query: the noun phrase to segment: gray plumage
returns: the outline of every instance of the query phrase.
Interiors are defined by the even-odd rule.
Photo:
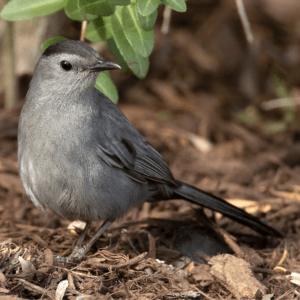
[[[102,60],[96,51],[87,44],[79,41],[61,41],[50,46],[41,57],[36,67],[19,121],[18,147],[19,172],[22,183],[27,194],[36,206],[41,209],[47,207],[59,216],[73,220],[78,219],[88,221],[108,220],[112,222],[121,217],[132,207],[142,205],[145,201],[166,200],[176,198],[182,198],[218,211],[262,233],[280,236],[277,231],[262,223],[256,218],[218,198],[174,179],[166,164],[160,155],[134,128],[117,106],[94,87],[99,71],[117,68],[116,64]]]

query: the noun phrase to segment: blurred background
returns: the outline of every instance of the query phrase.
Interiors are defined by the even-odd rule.
[[[167,33],[162,32],[164,7],[160,5],[158,18],[155,27],[155,46],[150,58],[150,70],[145,80],[139,80],[130,72],[110,72],[119,92],[119,106],[133,124],[163,156],[176,178],[222,197],[241,207],[249,206],[248,211],[265,219],[269,224],[285,234],[291,234],[298,244],[300,229],[300,183],[300,0],[245,0],[244,3],[254,42],[248,43],[234,0],[188,0],[186,13],[172,12]],[[48,38],[58,35],[71,39],[79,39],[81,23],[71,21],[61,11],[52,15],[21,22],[8,23],[0,19],[0,215],[2,231],[0,236],[4,239],[17,229],[25,230],[23,224],[55,228],[69,223],[50,214],[46,216],[40,213],[24,195],[17,171],[17,129],[18,119],[35,66],[42,52],[40,46]],[[179,219],[193,214],[191,205],[177,200],[165,203],[145,204],[141,210],[130,213],[124,220],[140,220],[151,217]],[[221,220],[220,224],[242,239],[251,230],[237,226],[228,220]],[[106,59],[116,61],[104,44],[90,44]],[[22,243],[28,243],[33,238],[16,234],[12,241]],[[14,58],[11,62],[4,51],[8,44],[13,45]],[[7,104],[9,96],[14,100],[13,105]],[[4,5],[4,0],[0,0],[0,10]],[[9,40],[6,32],[12,32]],[[10,85],[14,85],[12,94]]]
[[[145,80],[139,80],[130,72],[110,72],[119,92],[119,106],[133,124],[163,156],[177,178],[226,198],[256,200],[285,197],[283,192],[291,192],[295,196],[299,190],[300,94],[300,2],[296,0],[261,0],[243,1],[250,24],[254,42],[248,43],[234,0],[188,0],[188,10],[184,13],[171,12],[170,22],[166,33],[162,32],[164,7],[160,5],[159,14],[155,27],[155,48],[150,57],[150,70]],[[72,39],[80,39],[81,22],[70,21],[62,11],[51,15],[20,22],[8,22],[0,20],[1,61],[0,74],[0,200],[0,212],[6,211],[2,218],[22,222],[39,223],[39,212],[26,200],[17,173],[17,122],[34,68],[42,52],[40,46],[48,38],[59,35]],[[94,42],[93,46],[105,59],[115,60],[104,44]],[[298,212],[294,210],[293,225],[291,230],[299,230]],[[286,220],[281,219],[277,229],[283,230]],[[5,49],[13,49],[13,56],[7,54]],[[15,204],[11,207],[11,197],[18,199]],[[0,0],[0,9],[6,1]],[[272,208],[278,202],[272,201]],[[157,206],[170,206],[164,203]]]
[[[188,10],[184,13],[171,12],[171,19],[166,33],[162,32],[164,7],[160,6],[158,19],[155,26],[155,47],[151,56],[150,70],[145,80],[139,80],[130,72],[110,72],[119,92],[119,106],[134,125],[153,145],[163,156],[168,163],[175,177],[226,198],[257,200],[270,197],[281,198],[283,190],[298,193],[299,187],[300,89],[300,2],[296,0],[259,0],[243,1],[250,24],[254,42],[248,43],[234,0],[188,0]],[[5,211],[4,219],[35,222],[25,211],[29,210],[40,216],[29,201],[25,207],[20,197],[23,192],[17,173],[17,122],[34,68],[42,52],[40,46],[46,39],[57,35],[79,40],[81,23],[72,21],[62,11],[51,15],[20,22],[8,22],[0,20],[1,61],[0,70],[0,199],[10,199],[12,192],[18,200],[12,212],[5,209],[7,201],[1,202],[0,211]],[[91,44],[106,59],[115,60],[103,43]],[[0,9],[6,1],[0,0]],[[293,220],[300,225],[295,215]],[[7,56],[7,48],[12,55]]]

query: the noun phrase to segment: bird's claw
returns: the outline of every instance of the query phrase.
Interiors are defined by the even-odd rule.
[[[72,259],[77,260],[82,260],[84,257],[85,259],[86,249],[84,246],[80,248],[76,246],[73,251],[71,255],[70,256]]]
[[[55,262],[69,263],[73,261],[77,261],[76,262],[80,261],[85,258],[85,255],[86,249],[87,248],[83,247],[80,248],[76,246],[72,252],[72,254],[66,257],[63,257],[58,255],[54,255],[53,257]]]

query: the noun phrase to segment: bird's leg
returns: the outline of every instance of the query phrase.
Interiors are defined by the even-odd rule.
[[[105,220],[95,235],[90,239],[86,245],[80,248],[76,247],[74,249],[70,257],[71,259],[74,258],[77,260],[80,260],[85,257],[86,253],[87,254],[91,247],[94,243],[100,236],[112,223],[111,221]]]
[[[88,221],[86,224],[84,229],[80,236],[80,237],[75,247],[80,248],[82,247],[82,245],[87,233],[87,231],[91,224],[91,221]]]
[[[54,255],[54,259],[57,261],[64,262],[69,262],[71,259],[71,257],[74,252],[74,251],[79,250],[82,246],[83,242],[85,238],[89,227],[90,227],[91,223],[91,221],[87,221],[85,227],[80,236],[79,240],[77,242],[75,247],[70,256],[66,257],[62,257],[58,255]]]
[[[94,243],[100,236],[112,223],[113,222],[105,220],[103,223],[100,227],[96,234],[89,240],[85,246],[82,246],[85,236],[89,227],[91,223],[92,222],[88,221],[78,241],[76,246],[73,250],[71,255],[67,257],[63,257],[56,255],[54,256],[54,260],[65,263],[66,262],[70,262],[72,259],[79,260],[83,259],[86,255]]]

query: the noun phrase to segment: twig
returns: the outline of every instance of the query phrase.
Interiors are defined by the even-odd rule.
[[[172,11],[170,7],[169,6],[165,6],[165,8],[163,14],[163,21],[161,29],[161,31],[163,34],[167,34],[169,32],[171,17],[171,11]]]
[[[245,32],[246,38],[249,44],[252,44],[254,40],[250,25],[249,21],[246,14],[244,5],[243,0],[236,0],[236,4],[238,12],[239,15]]]
[[[139,253],[135,246],[134,245],[129,235],[130,234],[126,234],[126,236],[131,247],[137,256],[138,254],[139,256]]]
[[[254,267],[252,270],[252,272],[259,273],[271,274],[272,275],[277,274],[276,270],[273,270],[265,268],[258,267]]]
[[[123,280],[121,282],[124,288],[126,296],[126,300],[130,300],[131,299],[129,291],[124,279],[123,277]]]
[[[246,255],[241,249],[238,245],[226,231],[217,224],[213,222],[211,222],[211,224],[214,230],[221,235],[228,246],[233,250],[236,255],[240,255],[239,256],[244,258]]]
[[[300,97],[288,97],[286,98],[274,99],[266,101],[261,104],[261,108],[264,110],[268,111],[274,109],[289,107],[294,107],[300,105]]]
[[[214,298],[212,298],[207,294],[200,290],[199,288],[195,287],[195,288],[201,295],[210,300],[214,300]]]
[[[85,33],[87,25],[87,21],[86,20],[82,22],[81,30],[80,41],[84,41],[85,37]]]
[[[14,295],[4,295],[6,296],[2,295],[1,294],[1,299],[6,300],[27,300],[24,298],[20,298]]]
[[[275,299],[275,300],[286,299],[288,299],[286,297],[290,295],[296,291],[297,287],[295,288],[293,288],[289,290],[282,295]]]
[[[130,259],[127,261],[126,262],[115,265],[107,264],[97,263],[93,262],[93,266],[96,267],[101,268],[114,269],[118,269],[124,267],[138,264],[138,263],[144,259],[144,257],[149,253],[145,252],[140,255],[137,256],[132,259]],[[88,264],[88,261],[87,262]]]
[[[83,273],[75,271],[69,270],[69,269],[57,266],[54,266],[54,268],[55,268],[66,271],[68,273],[74,274],[82,277],[93,278],[98,279],[102,277],[97,275],[92,275],[85,273]],[[108,274],[110,273],[106,273],[106,275]]]
[[[155,239],[151,234],[150,232],[146,232],[148,233],[149,247],[149,257],[153,258],[151,259],[156,259],[156,246]]]
[[[286,272],[286,269],[280,266],[285,260],[287,256],[288,253],[287,248],[286,242],[285,241],[285,245],[283,253],[281,258],[274,268],[272,269],[276,270],[280,270],[284,271],[285,270]]]
[[[228,232],[227,232],[216,223],[210,220],[203,211],[204,210],[197,210],[197,214],[199,214],[199,218],[201,215],[201,219],[216,232],[220,235],[228,246],[232,249],[235,254],[243,258],[246,256],[246,255],[237,244],[233,239]]]
[[[43,288],[31,283],[26,281],[23,279],[17,279],[25,288],[31,291],[35,292],[39,294],[45,294],[51,298],[54,299],[55,297],[54,293],[51,292]]]
[[[3,61],[2,59],[3,66],[3,70],[5,70],[5,75],[3,81],[4,85],[5,97],[5,108],[11,107],[17,102],[18,96],[17,80],[15,68],[15,52],[14,39],[15,41],[14,32],[14,22],[8,21],[4,21],[4,29],[2,37],[3,53]]]
[[[282,170],[289,174],[291,177],[295,177],[299,180],[300,180],[300,176],[297,172],[292,169],[278,157],[275,155],[272,154],[268,156],[269,161],[270,161],[275,164],[276,164],[282,168]]]

